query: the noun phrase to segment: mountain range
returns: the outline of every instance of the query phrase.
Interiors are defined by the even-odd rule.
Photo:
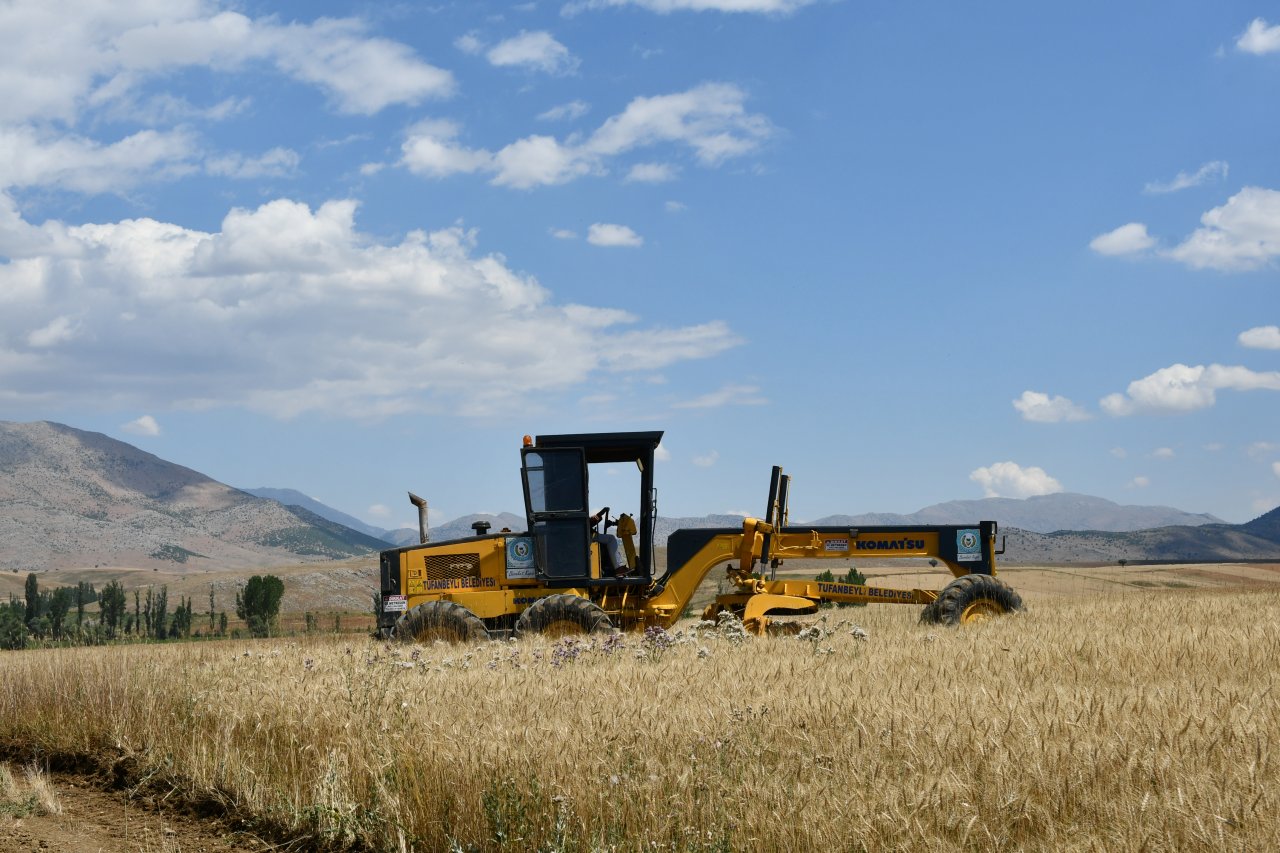
[[[384,542],[300,508],[258,498],[104,435],[49,422],[25,423],[0,422],[0,568],[18,571],[90,566],[150,567],[182,565],[193,570],[266,566],[349,557],[386,547]]]
[[[237,489],[104,435],[49,422],[0,424],[0,569],[27,570],[90,566],[186,568],[192,570],[259,567],[351,557],[418,542],[416,529],[385,530],[365,523],[289,488]],[[790,526],[850,526],[941,524],[997,520],[1007,538],[1006,562],[1114,562],[1118,560],[1280,560],[1280,508],[1243,525],[1229,525],[1210,515],[1189,513],[1170,507],[1121,505],[1097,497],[1065,493],[1018,500],[999,498],[941,503],[910,514],[835,515],[804,522],[793,521]],[[524,516],[469,514],[430,528],[430,539],[438,541],[474,536],[473,522],[489,522],[491,531],[525,529]],[[654,535],[660,547],[676,528],[738,527],[741,516],[658,517]]]

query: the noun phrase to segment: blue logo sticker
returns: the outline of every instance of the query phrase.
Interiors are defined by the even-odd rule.
[[[957,530],[957,561],[982,561],[980,531],[976,529]]]
[[[509,537],[506,541],[506,564],[508,570],[532,570],[534,566],[534,545],[531,537]]]

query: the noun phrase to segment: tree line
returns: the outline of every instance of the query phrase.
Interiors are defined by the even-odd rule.
[[[167,586],[132,590],[132,600],[118,581],[111,581],[99,592],[88,582],[41,591],[37,575],[31,572],[26,579],[23,599],[11,595],[7,604],[0,603],[0,649],[23,649],[32,641],[94,645],[125,638],[152,641],[189,638],[194,631],[198,636],[207,616],[207,636],[227,636],[228,618],[225,610],[215,614],[214,587],[210,586],[207,610],[200,615],[198,626],[193,600],[181,595],[171,613]],[[283,583],[277,576],[254,576],[236,594],[236,615],[244,621],[253,636],[269,636],[278,630],[278,615],[283,593]],[[98,613],[86,615],[86,604],[98,603]]]

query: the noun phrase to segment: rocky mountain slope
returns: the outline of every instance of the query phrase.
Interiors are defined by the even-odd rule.
[[[253,496],[104,435],[49,422],[25,423],[0,422],[0,568],[19,571],[94,565],[144,567],[183,565],[193,570],[275,565],[352,556],[384,548],[384,543],[307,512]]]

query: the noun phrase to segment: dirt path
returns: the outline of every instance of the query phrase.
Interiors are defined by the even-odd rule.
[[[141,802],[129,800],[125,792],[100,790],[85,778],[55,774],[49,778],[62,809],[62,814],[45,814],[9,803],[0,808],[0,853],[260,853],[282,849],[240,832],[231,831],[218,822],[168,811],[160,812]]]

